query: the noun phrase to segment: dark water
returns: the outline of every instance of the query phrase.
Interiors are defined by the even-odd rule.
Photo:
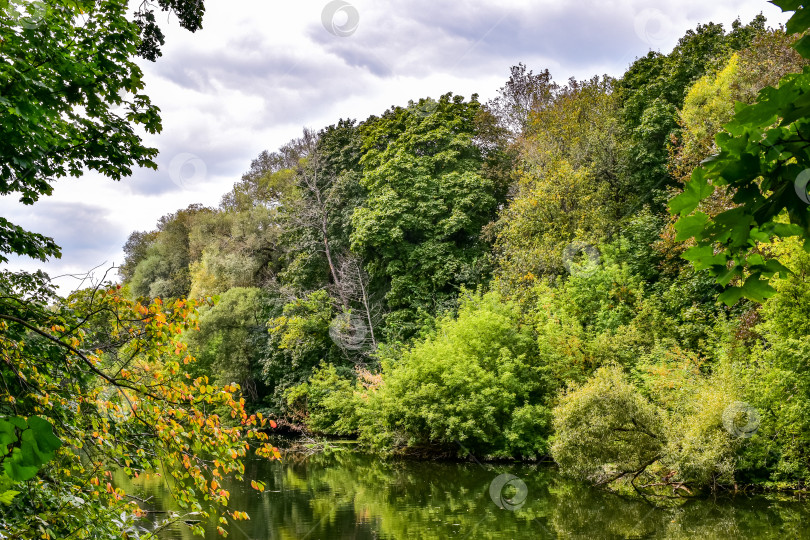
[[[346,451],[307,456],[286,452],[282,462],[251,462],[245,478],[266,481],[268,490],[261,494],[247,486],[230,485],[232,508],[248,511],[252,519],[231,526],[229,539],[439,539],[450,538],[491,539],[584,538],[593,539],[632,538],[714,539],[763,538],[793,539],[810,537],[810,503],[786,496],[742,496],[694,500],[677,507],[657,508],[639,500],[628,499],[562,478],[554,468],[546,465],[480,465],[471,463],[399,461],[387,461]],[[525,484],[525,501],[521,507],[512,511],[500,508],[490,494],[490,484],[501,474],[512,474]],[[155,478],[130,485],[128,491],[151,497],[157,509],[176,509]],[[177,525],[160,534],[166,540],[193,538],[185,525]],[[501,493],[504,498],[517,504],[522,495],[519,481],[512,481]],[[207,538],[220,538],[211,526]]]

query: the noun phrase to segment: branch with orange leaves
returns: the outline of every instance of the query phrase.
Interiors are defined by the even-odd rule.
[[[10,315],[0,314],[0,319],[11,321],[19,324],[58,345],[70,351],[83,361],[92,371],[113,386],[126,388],[157,400],[166,400],[143,389],[128,384],[121,379],[112,378],[96,367],[94,363],[83,353],[71,345],[62,341],[57,338],[21,319]],[[177,406],[178,402],[168,402]]]

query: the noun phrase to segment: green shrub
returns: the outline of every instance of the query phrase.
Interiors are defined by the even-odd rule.
[[[666,387],[672,398],[668,403],[666,430],[668,441],[662,460],[663,473],[674,473],[670,480],[698,487],[711,486],[718,484],[734,484],[737,465],[737,452],[747,444],[747,440],[729,431],[725,424],[727,414],[733,413],[736,405],[745,406],[739,399],[734,386],[721,374],[706,376],[697,371],[685,377],[676,375],[680,384],[674,382],[670,376]]]
[[[383,358],[383,383],[366,397],[361,437],[374,446],[422,447],[433,446],[448,450],[497,457],[536,457],[546,454],[550,414],[546,406],[548,384],[544,366],[538,363],[535,337],[530,326],[521,323],[519,312],[513,304],[502,301],[496,293],[478,294],[463,297],[457,318],[445,318],[439,321],[435,334],[416,344],[397,358]]]
[[[740,401],[742,394],[734,374],[722,369],[708,376],[699,358],[679,351],[665,352],[657,363],[639,366],[637,378],[641,384],[634,385],[618,365],[600,368],[588,382],[569,391],[553,411],[554,435],[551,454],[565,473],[597,483],[604,483],[639,478],[636,487],[669,485],[673,487],[699,488],[734,484],[739,480],[742,461],[747,453],[756,452],[762,437],[757,431],[759,416],[750,425],[752,438],[744,437],[728,428],[728,421],[740,421],[734,412],[756,410],[756,406]]]
[[[750,439],[740,457],[741,479],[747,483],[770,483],[780,486],[793,486],[810,482],[810,360],[810,335],[797,338],[778,338],[774,335],[774,341],[756,346],[745,359],[738,359],[733,366],[735,376],[744,388],[746,400],[761,413],[761,423],[756,435]]]
[[[354,381],[340,377],[334,365],[329,364],[318,367],[307,382],[288,389],[284,394],[293,418],[304,422],[309,430],[315,433],[330,435],[351,435],[357,432],[357,402]]]
[[[553,425],[555,433],[551,450],[552,455],[563,471],[577,477],[599,483],[605,483],[617,478],[641,472],[660,459],[667,442],[664,416],[661,410],[641,395],[617,365],[599,368],[589,381],[565,394],[553,412]]]

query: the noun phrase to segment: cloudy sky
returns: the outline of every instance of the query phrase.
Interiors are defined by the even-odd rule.
[[[121,264],[123,257],[121,247],[132,230],[152,230],[158,217],[195,202],[214,206],[263,149],[273,150],[300,134],[303,127],[320,128],[343,118],[362,119],[413,99],[453,92],[467,97],[477,92],[482,100],[493,98],[508,76],[510,66],[522,61],[535,71],[548,68],[557,81],[600,74],[621,75],[631,62],[651,49],[669,52],[685,30],[710,21],[729,25],[739,16],[745,23],[762,11],[774,27],[787,19],[779,9],[763,0],[492,0],[453,1],[307,0],[288,2],[207,0],[204,29],[194,34],[179,29],[171,17],[162,16],[168,40],[157,63],[143,62],[147,93],[162,110],[164,131],[146,140],[160,150],[158,171],[144,170],[119,183],[89,173],[80,179],[59,180],[53,195],[30,208],[18,204],[14,198],[0,198],[0,215],[28,229],[52,236],[63,249],[63,258],[46,264],[17,258],[12,267],[30,270],[43,267],[53,276],[85,272],[99,265]],[[62,279],[63,290],[74,282]]]

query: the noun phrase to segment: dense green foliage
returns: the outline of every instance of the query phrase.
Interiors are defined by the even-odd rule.
[[[137,55],[154,60],[164,37],[155,21],[153,5],[143,2],[130,20],[127,2],[123,0],[39,1],[4,0],[0,20],[0,104],[3,120],[0,127],[0,195],[18,194],[22,203],[29,205],[52,192],[52,180],[69,175],[79,177],[87,170],[94,170],[117,181],[130,174],[135,166],[155,168],[156,149],[144,146],[138,128],[152,134],[161,130],[159,111],[144,92],[143,74],[136,62]],[[31,256],[43,260],[49,256],[59,256],[59,249],[50,238],[26,231],[0,217],[0,263],[11,253]],[[172,11],[184,27],[192,31],[200,28],[204,7],[202,3],[185,0],[162,0],[158,3],[162,11]]]
[[[319,132],[306,131],[276,152],[263,152],[218,208],[193,207],[162,219],[156,232],[133,234],[122,274],[136,297],[219,296],[219,304],[201,311],[201,331],[188,342],[212,374],[253,389],[248,406],[277,416],[287,427],[324,435],[357,437],[366,448],[385,453],[536,459],[551,455],[568,473],[606,485],[628,484],[647,494],[665,486],[685,496],[707,487],[745,483],[802,486],[810,476],[810,441],[804,441],[809,380],[800,361],[807,351],[808,257],[797,240],[777,240],[762,255],[754,242],[749,257],[770,295],[740,295],[722,290],[740,271],[731,268],[723,281],[715,282],[724,254],[713,250],[711,263],[688,264],[719,240],[768,239],[734,217],[746,212],[747,188],[719,189],[729,177],[716,167],[730,167],[745,147],[733,141],[787,133],[804,120],[792,97],[777,98],[794,112],[785,127],[772,127],[775,112],[751,116],[777,96],[801,96],[805,60],[790,47],[794,38],[781,29],[767,31],[760,16],[750,24],[735,23],[730,32],[710,23],[687,33],[669,55],[653,53],[636,61],[621,79],[600,77],[558,85],[547,71],[536,74],[519,64],[495,100],[484,104],[448,94],[436,99],[424,98],[358,122],[344,120]],[[807,212],[791,185],[772,196],[764,180],[756,204],[782,204]],[[717,231],[692,245],[682,243],[698,226]],[[797,167],[782,150],[769,159],[794,172]],[[677,221],[665,211],[667,197],[674,211],[703,211]],[[778,213],[773,215],[773,231],[791,228]]]
[[[764,17],[759,16],[747,26],[735,21],[731,32],[726,33],[721,25],[709,23],[688,31],[669,55],[652,52],[632,65],[618,83],[618,93],[623,103],[622,118],[627,140],[627,172],[631,193],[646,203],[660,204],[664,189],[672,181],[668,169],[668,147],[670,140],[678,131],[678,111],[682,106],[689,87],[700,77],[722,65],[733,51],[747,47],[756,32],[764,28]]]
[[[352,250],[369,261],[368,268],[372,277],[386,279],[388,286],[386,298],[393,324],[401,327],[409,337],[418,312],[438,313],[450,306],[459,286],[479,284],[487,274],[486,249],[480,238],[480,231],[494,216],[499,194],[496,183],[482,174],[482,149],[474,144],[476,115],[480,106],[474,98],[466,104],[460,96],[445,95],[437,102],[422,101],[407,109],[397,108],[384,114],[380,119],[371,118],[363,126],[363,176],[361,181],[369,194],[352,216]]]
[[[547,70],[536,75],[519,64],[495,100],[485,103],[451,94],[411,102],[360,122],[344,119],[319,131],[307,130],[275,152],[262,152],[216,208],[193,205],[163,217],[152,232],[134,232],[126,243],[121,286],[105,284],[59,299],[41,275],[2,273],[0,281],[0,375],[6,389],[0,402],[0,504],[10,507],[0,524],[26,535],[112,538],[121,529],[135,536],[138,508],[102,477],[116,466],[132,477],[163,471],[173,478],[173,492],[183,510],[225,522],[246,517],[227,506],[222,476],[240,477],[249,448],[274,456],[257,427],[270,414],[289,430],[353,438],[377,452],[556,460],[564,472],[602,484],[686,495],[723,485],[805,486],[810,478],[810,322],[810,257],[798,237],[810,238],[808,181],[808,37],[791,46],[810,13],[801,1],[774,2],[797,13],[785,31],[765,29],[762,17],[727,31],[711,22],[687,33],[669,55],[652,53],[635,61],[621,78],[600,77],[557,85]],[[7,74],[0,142],[2,194],[19,193],[26,204],[50,192],[53,179],[93,168],[116,180],[136,165],[151,166],[155,150],[143,146],[134,129],[160,130],[158,112],[145,95],[134,55],[155,59],[162,38],[149,12],[124,15],[124,3],[54,5],[44,25],[2,23],[1,74]],[[57,246],[0,218],[0,255],[54,256]],[[55,68],[31,83],[5,55],[11,50],[32,67],[45,55]],[[187,28],[199,28],[202,6],[166,1]],[[135,94],[122,117],[114,113],[121,89]],[[74,24],[78,10],[96,8],[85,27]],[[114,61],[98,61],[102,43],[112,48]],[[36,507],[39,522],[23,512]]]
[[[550,411],[544,404],[550,389],[543,364],[539,361],[536,337],[530,325],[521,323],[519,311],[515,305],[501,302],[495,293],[484,296],[477,294],[463,297],[457,317],[440,319],[434,332],[397,357],[382,357],[382,376],[385,383],[361,404],[360,435],[373,446],[417,446],[429,443],[436,446],[436,451],[466,452],[503,457],[515,456],[536,457],[546,454]]]
[[[810,177],[808,144],[810,127],[810,73],[806,71],[786,75],[776,87],[764,87],[754,103],[737,107],[733,118],[716,138],[720,153],[694,171],[683,192],[670,202],[670,210],[681,215],[676,225],[678,240],[694,239],[696,244],[684,254],[699,269],[708,269],[724,287],[735,282],[720,297],[730,306],[743,297],[760,302],[775,293],[767,279],[778,273],[786,274],[790,270],[774,258],[763,257],[759,245],[773,239],[800,235],[810,238],[810,209],[807,188]],[[731,194],[732,208],[711,216],[697,209],[701,202],[711,196],[717,188],[726,188]],[[787,24],[787,33],[804,33],[810,26],[808,15],[810,8],[800,7]],[[804,58],[810,58],[810,41],[804,38],[794,46]],[[788,1],[775,1],[786,10],[795,10],[803,3]]]

